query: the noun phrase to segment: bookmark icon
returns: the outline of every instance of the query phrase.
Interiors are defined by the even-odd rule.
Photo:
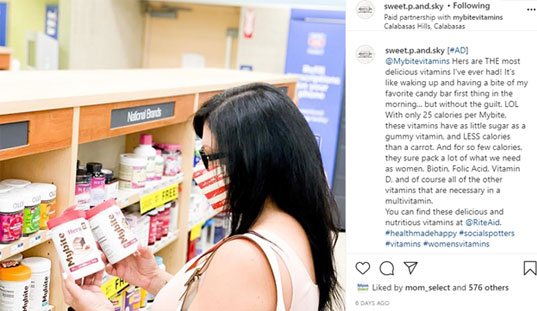
[[[534,274],[532,275],[537,275],[537,261],[524,261],[524,276],[530,273]]]

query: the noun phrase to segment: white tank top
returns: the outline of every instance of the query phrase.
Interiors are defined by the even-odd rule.
[[[251,233],[244,234],[243,237],[257,244],[264,252],[269,262],[276,285],[277,294],[276,311],[282,311],[286,310],[295,311],[312,311],[318,309],[319,299],[319,290],[316,284],[313,283],[309,274],[304,265],[298,256],[287,243],[275,235],[264,231],[257,231],[263,238]],[[185,284],[191,274],[185,271],[189,267],[198,259],[199,256],[186,263],[183,267],[161,290],[155,298],[152,308],[152,310],[173,310],[180,311],[182,303],[179,299],[186,289]],[[285,308],[283,292],[281,280],[280,270],[277,259],[277,254],[285,264],[291,280],[292,290],[292,299],[290,309]],[[201,266],[204,262],[200,262],[198,266]]]

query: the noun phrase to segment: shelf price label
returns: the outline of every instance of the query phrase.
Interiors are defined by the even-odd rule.
[[[178,199],[178,189],[179,183],[175,183],[171,185],[160,189],[149,194],[143,196],[140,200],[140,213],[144,214],[166,203]]]
[[[16,244],[11,247],[11,254],[15,254],[22,250],[24,247],[24,241],[22,241]]]
[[[194,241],[195,240],[199,237],[201,236],[201,232],[202,226],[204,222],[200,222],[192,227],[190,234],[190,241]]]
[[[29,243],[31,248],[33,246],[34,246],[39,243],[41,242],[41,235],[39,234],[31,238]]]
[[[105,295],[108,299],[112,298],[115,296],[124,289],[129,286],[129,283],[117,277],[113,277],[113,278],[104,283],[101,287],[101,290]]]

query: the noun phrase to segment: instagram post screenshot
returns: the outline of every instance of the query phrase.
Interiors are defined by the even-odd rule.
[[[537,134],[531,116],[535,110],[535,46],[532,41],[537,29],[536,2],[502,1],[461,2],[347,1],[347,96],[349,117],[354,117],[346,129],[351,136],[346,151],[356,160],[347,162],[348,177],[347,184],[355,195],[347,197],[347,242],[347,310],[503,310],[510,308],[532,311],[537,306],[531,296],[537,287],[535,267],[536,250],[531,241],[536,234],[531,196],[536,167],[532,162],[536,151],[532,138]]]
[[[537,0],[430,1],[426,0],[0,0],[0,311],[314,311],[537,310],[537,209],[532,199],[537,177]]]

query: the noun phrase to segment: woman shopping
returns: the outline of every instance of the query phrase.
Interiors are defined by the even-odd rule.
[[[152,253],[147,247],[140,246],[135,254],[113,265],[107,263],[105,271],[143,289],[156,296],[151,310],[334,310],[342,303],[334,264],[334,247],[338,234],[332,216],[336,207],[326,179],[317,143],[306,121],[291,99],[275,87],[265,84],[252,84],[227,90],[206,102],[194,116],[193,124],[196,134],[202,138],[203,145],[200,153],[206,168],[218,165],[228,178],[227,195],[230,213],[231,235],[211,250],[190,261],[174,276],[159,269]],[[66,302],[77,311],[100,310],[113,310],[112,305],[100,290],[103,271],[77,282],[70,275],[65,273],[63,288]]]

